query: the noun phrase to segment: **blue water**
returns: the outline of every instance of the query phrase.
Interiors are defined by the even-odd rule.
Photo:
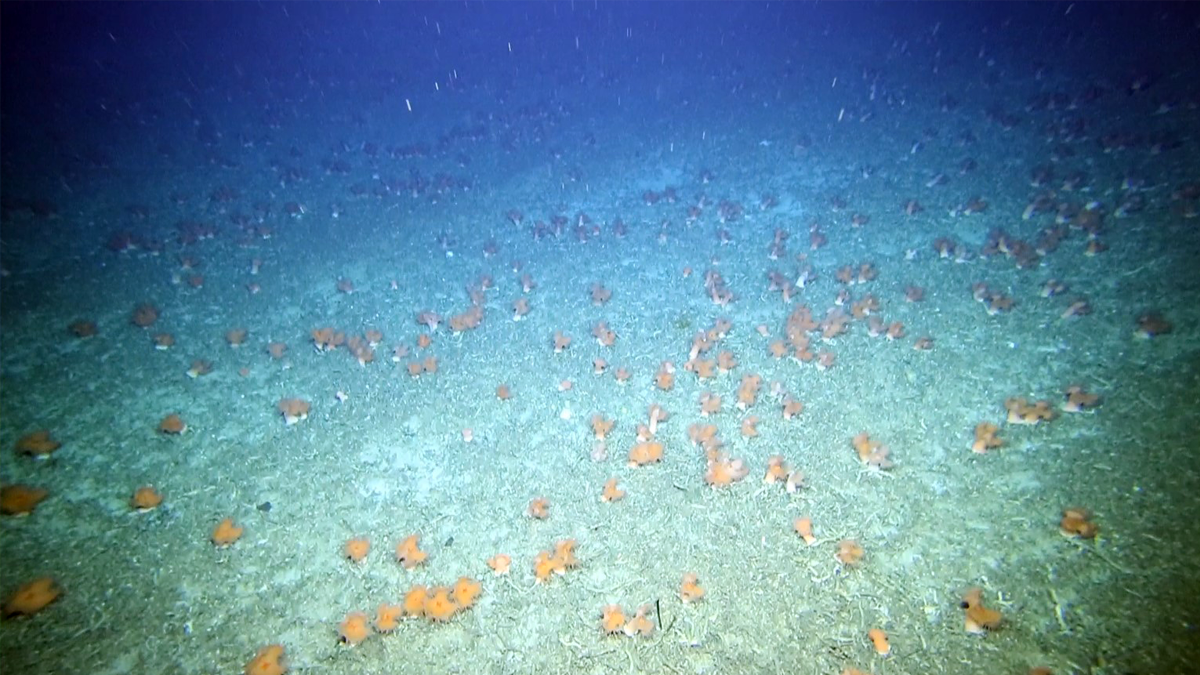
[[[265,644],[283,644],[291,672],[887,673],[1190,672],[1197,621],[1200,470],[1195,460],[1200,179],[1200,14],[1183,4],[518,3],[4,4],[1,8],[0,482],[47,491],[31,513],[0,518],[0,657],[9,673],[239,673]],[[401,601],[413,585],[450,586],[463,576],[483,581],[483,596],[443,624],[412,617],[353,646],[338,638],[344,617]],[[611,604],[653,619],[652,636],[602,635],[601,610]],[[651,436],[665,448],[659,463],[627,466],[653,404],[668,412]],[[967,632],[961,599],[973,586],[1003,621],[981,636]],[[573,538],[579,564],[538,583],[536,557]],[[11,595],[44,576],[62,592],[40,611],[22,611]],[[1029,426],[1007,419],[1005,402],[1046,400],[1054,418]],[[1091,540],[1060,534],[1063,509],[1085,508],[1100,530]],[[762,478],[774,455],[805,476],[794,494]],[[396,563],[395,544],[417,533],[429,560],[411,571]],[[862,431],[889,449],[889,462],[860,461],[851,439]],[[41,429],[62,445],[43,458],[21,452],[19,440]],[[214,547],[209,533],[227,516],[245,529],[232,546]],[[694,424],[716,424],[721,445],[704,450],[688,440]],[[996,423],[1001,446],[973,454],[975,426]],[[315,350],[312,332],[327,327],[360,344]],[[158,508],[138,513],[129,499],[144,484],[164,495]],[[1083,412],[1067,411],[1071,384],[1101,397]],[[679,584],[691,572],[707,591],[701,602],[682,602]],[[342,544],[358,536],[373,543],[364,562],[345,560]],[[724,351],[738,363],[703,379],[694,372]],[[804,305],[821,328],[789,331],[788,317]],[[763,378],[754,402],[736,406],[743,376]],[[307,401],[308,415],[286,424],[281,399]],[[603,441],[591,433],[594,414],[617,422]],[[612,504],[598,498],[611,477],[627,495]],[[861,562],[837,559],[845,539],[862,546]],[[792,530],[800,516],[813,521],[812,547]],[[512,572],[495,576],[485,561],[510,554]],[[891,655],[878,653],[866,633],[886,630]],[[158,431],[172,412],[187,424],[181,435]],[[550,501],[547,520],[526,515],[537,497]],[[610,347],[592,337],[599,321],[617,334]],[[704,394],[723,399],[717,414],[701,414]],[[147,327],[132,322],[140,305],[157,310]],[[746,477],[710,487],[715,468]],[[785,401],[803,401],[803,412],[785,420]],[[845,332],[821,337],[845,313]],[[673,388],[654,384],[673,366]],[[556,354],[556,331],[572,339]]]

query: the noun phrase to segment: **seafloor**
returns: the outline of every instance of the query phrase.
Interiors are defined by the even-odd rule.
[[[234,673],[265,644],[283,644],[293,673],[840,673],[1024,673],[1040,665],[1059,673],[1187,672],[1197,642],[1200,466],[1197,461],[1197,83],[1169,70],[1143,90],[1129,64],[1092,64],[1084,31],[1056,63],[1030,57],[1020,21],[977,43],[917,20],[888,23],[874,40],[814,29],[768,58],[752,51],[756,28],[725,27],[742,46],[673,44],[664,56],[644,45],[578,57],[567,45],[548,86],[531,85],[537,69],[490,64],[485,48],[434,92],[409,93],[385,68],[291,72],[90,109],[73,134],[49,138],[74,112],[5,116],[0,467],[3,483],[44,487],[49,495],[31,514],[0,519],[0,593],[49,575],[63,590],[50,606],[0,623],[5,673]],[[412,584],[449,585],[463,575],[483,581],[478,603],[441,624],[414,617],[353,647],[338,639],[346,614],[400,601]],[[876,297],[875,316],[904,325],[901,338],[871,337],[865,317],[827,341],[818,329],[793,336],[835,356],[831,368],[770,352],[797,306],[824,320],[843,290],[853,303]],[[345,346],[319,353],[309,334],[327,325],[352,336],[381,331],[373,361],[362,366]],[[631,469],[626,458],[653,404],[670,414],[654,433],[665,449],[661,462]],[[601,608],[651,606],[652,636],[601,635]],[[693,366],[728,350],[737,365],[704,380],[685,367],[696,339],[725,318],[733,327],[694,357]],[[974,586],[1003,621],[981,636],[965,631],[961,596]],[[579,565],[536,584],[535,556],[570,537]],[[1006,422],[1006,399],[1048,400],[1053,418],[1031,426]],[[890,448],[890,469],[861,463],[850,440],[862,431]],[[43,428],[63,445],[43,460],[13,452],[19,438]],[[1064,508],[1087,508],[1099,532],[1090,540],[1059,533]],[[795,494],[762,479],[774,454],[806,475]],[[729,486],[708,486],[705,465],[740,458],[750,474]],[[415,532],[429,559],[410,572],[395,561],[394,546]],[[693,423],[715,423],[724,446],[707,456],[688,439]],[[1002,445],[977,455],[971,448],[977,423],[995,422]],[[288,426],[275,406],[284,397],[311,401],[308,419]],[[240,541],[218,549],[208,536],[228,516],[245,528]],[[130,509],[132,491],[149,483],[165,500],[149,513]],[[760,374],[763,389],[745,412],[734,405],[743,376]],[[1102,397],[1080,414],[1063,410],[1070,384]],[[838,281],[839,268],[870,263],[878,276],[861,284]],[[479,302],[483,321],[459,333],[444,322]],[[680,581],[690,571],[708,592],[700,602],[681,602]],[[347,561],[342,544],[359,536],[374,544],[364,562]],[[616,421],[600,452],[589,421],[597,412]],[[857,540],[865,555],[854,565],[834,558],[841,539]],[[176,412],[188,425],[181,435],[159,433],[159,420]],[[509,575],[495,576],[485,562],[499,552],[513,557]],[[613,504],[598,499],[610,476],[628,493]],[[810,516],[817,541],[807,547],[792,524]],[[436,356],[437,372],[410,377],[408,364]],[[146,329],[130,321],[143,302],[159,311]],[[664,360],[677,366],[672,389],[655,386]],[[958,262],[934,251],[939,236],[959,244]],[[719,413],[701,416],[701,393],[723,397]],[[886,630],[892,653],[880,655],[866,634]],[[525,514],[536,496],[551,504],[545,521]],[[617,333],[612,347],[591,336],[598,321]],[[1139,338],[1149,312],[1171,325]],[[784,420],[784,395],[803,401],[803,412]],[[97,334],[79,339],[67,326],[94,321]],[[416,320],[423,309],[444,317],[434,331]],[[788,281],[789,303],[768,279],[774,270]],[[746,416],[760,417],[757,438],[740,434]],[[197,358],[213,363],[211,374],[187,376]],[[1070,290],[1042,298],[1048,280],[1061,280]],[[593,283],[612,291],[608,303],[592,303]],[[226,344],[232,328],[249,331],[240,348]],[[1059,7],[1051,30],[1075,31]],[[34,141],[13,141],[22,124],[38,131]],[[514,322],[513,303],[524,297],[531,311]],[[978,196],[980,213],[951,213]],[[158,333],[174,336],[172,348],[155,350]],[[574,339],[555,354],[556,330]],[[1022,217],[1040,197],[1051,207]]]

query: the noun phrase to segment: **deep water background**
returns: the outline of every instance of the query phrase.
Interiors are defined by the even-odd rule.
[[[1196,462],[1200,236],[1200,8],[1186,3],[795,3],[791,2],[119,3],[2,2],[0,15],[0,481],[49,489],[34,514],[0,519],[0,595],[49,573],[66,591],[42,613],[0,622],[0,661],[17,673],[238,672],[262,644],[284,643],[296,672],[784,672],[1022,672],[1046,664],[1059,673],[1191,672],[1197,623],[1200,469]],[[352,649],[337,642],[337,625],[349,611],[368,611],[414,584],[445,585],[466,574],[485,582],[481,603],[445,626],[413,621]],[[812,341],[837,356],[829,371],[767,351],[799,303],[823,318],[840,292],[880,298],[882,316],[907,326],[903,339],[871,338],[861,320],[833,342]],[[752,468],[748,480],[718,491],[703,484],[705,461],[685,433],[694,422],[716,423],[729,451]],[[1099,409],[1029,428],[1004,423],[1004,400],[1017,395],[1059,406],[1070,383],[1102,395]],[[735,327],[719,344],[740,362],[733,372],[702,382],[684,369],[692,339],[722,317]],[[597,636],[599,607],[661,603],[661,634],[646,641]],[[1067,237],[1028,271],[985,251],[999,230],[1032,243],[1058,224]],[[667,407],[662,464],[633,470],[623,461],[650,404]],[[373,363],[311,349],[312,329],[383,332]],[[578,539],[581,569],[535,587],[529,562],[559,538]],[[960,595],[974,585],[1007,617],[1003,629],[983,637],[963,634]],[[482,326],[459,335],[418,324],[416,312],[462,313],[487,278]],[[857,463],[848,439],[864,430],[891,446],[897,467],[885,474]],[[1098,242],[1050,211],[1021,217],[1032,200],[1102,211]],[[811,488],[793,496],[758,480],[774,454],[805,471]],[[1102,534],[1095,542],[1062,538],[1056,525],[1068,505],[1094,511]],[[64,446],[44,461],[11,452],[17,438],[44,427]],[[431,563],[411,574],[393,563],[392,545],[419,532]],[[976,282],[1015,299],[1014,311],[990,317],[970,295]],[[1006,445],[982,457],[969,452],[974,425],[995,421]],[[144,483],[163,489],[165,505],[148,515],[130,512],[128,494]],[[771,271],[798,280],[810,265],[816,277],[787,305],[767,282]],[[224,516],[246,525],[244,540],[216,551],[207,534]],[[745,413],[732,407],[740,376],[762,374],[760,402]],[[312,401],[310,419],[285,427],[275,405],[289,396]],[[1162,311],[1174,331],[1148,340],[1134,337],[1139,315]],[[842,537],[861,541],[867,561],[851,571],[831,555]],[[681,605],[677,582],[691,570],[710,591],[703,604]],[[349,566],[340,544],[361,535],[374,541],[365,565]],[[872,263],[880,277],[860,285],[836,282],[838,268]],[[596,413],[617,421],[608,445],[598,448],[587,421]],[[878,656],[863,636],[880,625],[893,636],[894,656]],[[939,260],[930,244],[940,236],[962,244],[965,261]],[[820,544],[798,545],[791,520],[811,515]],[[513,555],[513,575],[494,578],[482,562],[500,551]],[[600,504],[595,496],[611,476],[630,494],[621,504]],[[715,306],[704,280],[719,271],[735,300]],[[152,329],[130,325],[130,312],[147,301],[161,310]],[[168,439],[154,429],[171,412],[185,418],[189,432]],[[705,392],[726,397],[721,413],[702,419],[696,401]],[[804,399],[805,413],[786,422],[777,410],[785,393]],[[680,366],[673,391],[652,384],[664,361]],[[407,364],[436,355],[439,373],[410,378]],[[522,515],[534,496],[553,504],[546,523]],[[611,349],[588,336],[601,320],[620,335]],[[762,417],[759,438],[738,433],[746,414]],[[98,335],[77,340],[68,325],[93,320]],[[549,348],[556,330],[575,337],[564,355]],[[195,359],[213,361],[212,375],[187,377]],[[1076,298],[1090,302],[1091,315],[1063,317]],[[1066,282],[1069,294],[1042,297],[1049,279]],[[608,305],[592,304],[593,283],[613,291]],[[231,328],[249,330],[245,346],[225,344]],[[981,214],[960,213],[972,196],[989,203]],[[530,316],[511,321],[517,299],[531,303]],[[153,349],[158,332],[175,336],[171,350]],[[905,301],[908,285],[924,288],[924,302]],[[271,342],[289,345],[282,359],[266,355]],[[911,349],[926,334],[934,350]]]

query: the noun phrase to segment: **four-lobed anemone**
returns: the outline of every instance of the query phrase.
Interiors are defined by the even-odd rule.
[[[13,484],[0,487],[0,513],[11,516],[25,516],[30,514],[49,494],[48,490],[21,484]]]
[[[210,535],[210,539],[213,544],[220,548],[225,548],[230,546],[242,537],[244,528],[236,524],[233,519],[227,517],[219,522],[215,527]]]
[[[243,671],[244,675],[285,675],[289,670],[284,646],[280,644],[270,644],[261,648],[256,654],[244,667]]]
[[[985,607],[982,600],[982,589],[974,587],[969,589],[964,593],[960,606],[965,610],[964,621],[964,628],[968,633],[977,634],[983,634],[999,628],[1003,617],[999,611]]]
[[[58,598],[61,593],[61,589],[52,577],[40,577],[21,585],[5,600],[2,610],[2,614],[4,618],[19,616],[29,616],[39,612]]]
[[[407,537],[398,544],[395,552],[396,558],[403,568],[409,570],[413,569],[422,564],[426,561],[428,554],[419,548],[420,534],[414,534]]]
[[[150,511],[158,507],[163,502],[163,496],[157,489],[150,485],[145,485],[136,489],[130,500],[130,506],[134,509],[140,512],[145,512]]]
[[[283,398],[278,401],[277,405],[277,409],[283,417],[286,426],[291,426],[307,419],[312,405],[306,400],[295,398]]]
[[[42,458],[47,457],[60,448],[62,443],[52,438],[49,430],[42,429],[27,434],[18,439],[14,449],[19,454]]]

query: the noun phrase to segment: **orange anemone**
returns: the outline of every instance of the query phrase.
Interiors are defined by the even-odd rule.
[[[363,561],[366,557],[370,549],[370,544],[369,539],[365,538],[354,538],[347,541],[344,546],[344,553],[345,557],[356,563]]]
[[[350,612],[340,624],[338,633],[340,641],[350,646],[354,646],[360,643],[369,637],[372,632],[368,617],[364,612]]]
[[[456,581],[451,590],[451,595],[454,602],[460,611],[472,607],[482,591],[482,585],[477,581],[469,577],[463,576]]]
[[[131,507],[140,512],[144,512],[152,510],[160,505],[163,500],[162,494],[152,486],[148,485],[137,488],[130,500]]]
[[[459,608],[450,597],[450,591],[445,587],[437,587],[432,589],[426,598],[423,609],[425,617],[435,622],[444,622],[449,620]]]
[[[280,644],[273,644],[262,647],[257,653],[244,667],[244,675],[284,675],[288,670],[284,646]]]
[[[225,518],[215,527],[210,537],[213,544],[219,547],[226,547],[231,545],[239,539],[243,535],[244,528],[235,524],[232,518]]]
[[[396,552],[396,558],[404,568],[410,570],[422,564],[428,557],[427,553],[419,549],[420,534],[412,534],[397,545]]]
[[[704,596],[706,592],[704,588],[699,585],[697,574],[688,572],[683,576],[679,592],[680,598],[685,604],[699,602]]]
[[[620,634],[623,630],[627,620],[622,608],[618,605],[607,605],[602,608],[601,617],[601,631],[606,635],[613,635]]]
[[[492,569],[494,574],[498,576],[508,574],[511,566],[511,557],[506,554],[497,554],[487,561],[488,566]]]
[[[51,577],[40,577],[22,585],[4,601],[2,614],[5,618],[22,615],[27,616],[39,612],[56,599],[61,594],[61,590]]]

